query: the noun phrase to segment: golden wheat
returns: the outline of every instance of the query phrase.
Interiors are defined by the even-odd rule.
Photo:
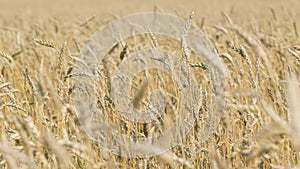
[[[179,16],[188,16],[186,23],[182,25],[181,42],[156,34],[149,29],[147,35],[124,39],[120,38],[93,74],[78,71],[78,66],[88,70],[90,66],[79,56],[82,48],[92,34],[109,20],[111,16],[95,14],[79,23],[77,19],[64,19],[58,15],[44,18],[35,16],[0,17],[0,55],[2,56],[0,74],[0,168],[169,168],[299,168],[300,131],[299,122],[299,90],[300,46],[297,15],[291,9],[298,10],[299,2],[293,6],[288,3],[280,4],[283,8],[277,8],[272,5],[279,2],[273,2],[263,9],[252,13],[262,17],[250,17],[245,8],[239,10],[239,3],[235,2],[230,11],[223,9],[224,2],[218,2],[224,11],[220,14],[221,10],[213,17],[205,15],[198,11],[186,15],[180,10],[176,11]],[[95,119],[104,119],[111,128],[121,134],[138,138],[156,137],[178,124],[176,120],[183,120],[179,113],[181,99],[191,99],[180,95],[178,85],[165,73],[157,71],[141,72],[133,78],[133,88],[123,93],[130,93],[135,108],[142,109],[149,99],[148,95],[152,90],[163,88],[167,103],[163,114],[149,123],[136,123],[121,117],[115,107],[111,92],[111,76],[116,72],[117,66],[138,50],[152,48],[167,50],[184,58],[199,85],[200,101],[199,114],[194,117],[194,125],[182,142],[159,155],[151,157],[128,159],[126,150],[119,150],[104,151],[98,142],[90,138],[87,133],[108,127],[101,123],[90,122],[85,116],[78,119],[73,94],[76,89],[89,94],[89,90],[73,84],[74,78],[92,78],[94,84],[87,84],[95,87],[96,107],[100,109],[95,115]],[[203,31],[216,49],[220,58],[228,71],[225,79],[226,87],[225,98],[226,104],[220,121],[207,140],[203,141],[202,129],[212,126],[215,118],[209,119],[214,107],[212,107],[213,88],[209,73],[212,73],[210,65],[195,57],[188,45],[187,37],[193,22]],[[146,147],[137,147],[141,152],[159,152],[163,148],[150,145]],[[118,18],[121,12],[111,14]],[[208,6],[209,13],[214,14],[213,10]],[[113,138],[108,144],[115,144]],[[201,10],[205,11],[203,7],[198,6]],[[113,151],[120,152],[116,155]]]

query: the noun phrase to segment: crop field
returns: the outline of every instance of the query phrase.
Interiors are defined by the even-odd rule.
[[[184,1],[175,0],[157,1],[145,1],[132,0],[126,1],[92,0],[87,2],[78,0],[51,1],[19,0],[8,1],[0,0],[0,168],[78,168],[82,169],[99,168],[235,168],[272,168],[276,169],[299,168],[300,151],[300,1],[294,0],[285,1],[273,0],[258,1],[235,0],[221,1],[216,0]],[[169,22],[161,24],[163,33],[159,34],[153,30],[147,29],[145,34],[135,34],[134,30],[121,26],[117,27],[112,35],[108,32],[97,38],[95,33],[113,21],[131,14],[141,16],[143,12],[166,13],[184,19],[184,25],[174,34],[171,29],[163,29]],[[97,46],[99,40],[110,48],[101,59]],[[202,51],[198,53],[193,50],[193,45],[190,39],[201,37],[198,45]],[[139,144],[135,147],[126,143],[127,136],[131,143],[139,143],[148,138],[149,144]],[[195,28],[200,31],[200,35],[188,36]],[[132,36],[123,38],[120,32],[126,32]],[[96,46],[87,46],[89,42],[96,42]],[[137,31],[144,25],[134,25]],[[139,59],[146,67],[136,64]],[[148,23],[146,18],[137,23]],[[153,114],[149,113],[154,109],[159,113]],[[180,40],[172,37],[179,34]],[[157,54],[156,51],[169,51]],[[127,103],[131,105],[130,109],[126,108]],[[158,22],[164,17],[157,17]],[[94,58],[87,58],[90,53]],[[123,80],[120,75],[127,75]],[[121,145],[123,138],[126,144]]]

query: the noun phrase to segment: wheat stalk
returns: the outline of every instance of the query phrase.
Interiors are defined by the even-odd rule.
[[[183,29],[181,37],[181,44],[183,56],[182,56],[185,62],[188,63],[189,63],[190,56],[190,52],[188,48],[187,41],[187,37],[190,29],[192,25],[192,20],[194,16],[194,12],[192,12],[189,17],[189,18],[186,23]]]
[[[96,15],[94,15],[90,17],[81,23],[80,24],[81,27],[86,25],[90,22],[96,18]]]
[[[35,42],[40,45],[55,49],[56,49],[56,44],[55,46],[54,42],[46,40],[36,39],[34,39],[34,43]]]
[[[12,56],[11,56],[8,54],[0,50],[0,55],[2,56],[10,62],[14,61],[13,60]]]

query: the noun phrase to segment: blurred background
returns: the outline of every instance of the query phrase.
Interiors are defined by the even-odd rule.
[[[300,5],[299,1],[295,0],[291,0],[287,1],[283,0],[254,0],[250,1],[242,0],[229,0],[225,1],[215,0],[191,0],[187,1],[181,0],[150,0],[146,1],[134,0],[113,0],[115,1],[107,0],[91,0],[87,1],[79,0],[53,0],[49,1],[43,0],[14,0],[10,1],[4,0],[0,0],[0,17],[31,15],[42,17],[49,16],[54,16],[62,18],[70,19],[70,16],[79,17],[88,17],[92,15],[102,15],[106,16],[113,15],[124,15],[139,12],[147,12],[157,10],[155,11],[177,13],[196,11],[195,17],[206,18],[206,23],[214,23],[222,17],[219,13],[224,12],[232,16],[232,19],[241,20],[246,17],[250,19],[253,18],[257,19],[270,16],[270,8],[277,12],[279,11],[287,13],[290,16],[299,16],[300,11],[292,8]]]

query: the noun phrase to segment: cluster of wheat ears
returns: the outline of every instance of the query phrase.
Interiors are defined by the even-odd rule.
[[[133,100],[134,107],[141,110],[150,99],[148,93],[159,86],[169,93],[166,99],[170,102],[161,118],[148,124],[133,123],[120,118],[110,97],[111,86],[109,78],[115,71],[117,65],[137,50],[152,47],[164,49],[181,54],[201,85],[201,106],[199,115],[195,119],[194,126],[182,142],[172,148],[167,152],[153,157],[129,159],[122,155],[105,151],[92,139],[87,134],[76,115],[73,105],[72,93],[76,88],[71,81],[73,77],[83,76],[84,72],[73,72],[74,68],[78,63],[84,65],[86,61],[79,59],[80,52],[86,41],[96,30],[107,22],[98,16],[93,16],[81,22],[67,22],[54,18],[45,19],[16,17],[12,20],[0,20],[0,124],[0,168],[191,168],[298,168],[300,137],[300,103],[299,79],[300,75],[300,48],[299,35],[296,21],[280,21],[276,11],[271,9],[271,19],[267,22],[236,24],[227,14],[223,13],[223,23],[212,26],[206,26],[204,20],[195,20],[191,17],[185,17],[188,24],[193,23],[203,31],[216,49],[227,70],[225,79],[226,87],[225,98],[226,106],[213,134],[204,142],[200,130],[207,124],[208,114],[212,112],[211,101],[212,90],[207,65],[193,55],[185,41],[177,42],[167,37],[151,34],[124,39],[110,50],[98,70],[99,79],[95,80],[97,91],[98,106],[102,113],[101,117],[111,124],[113,129],[123,134],[141,138],[158,135],[168,128],[175,120],[173,111],[180,103],[180,95],[177,85],[169,75],[154,69],[137,74],[133,80],[133,87],[128,91]],[[145,151],[159,147],[145,147]],[[189,25],[184,32],[188,33]],[[89,126],[96,129],[100,126]]]

